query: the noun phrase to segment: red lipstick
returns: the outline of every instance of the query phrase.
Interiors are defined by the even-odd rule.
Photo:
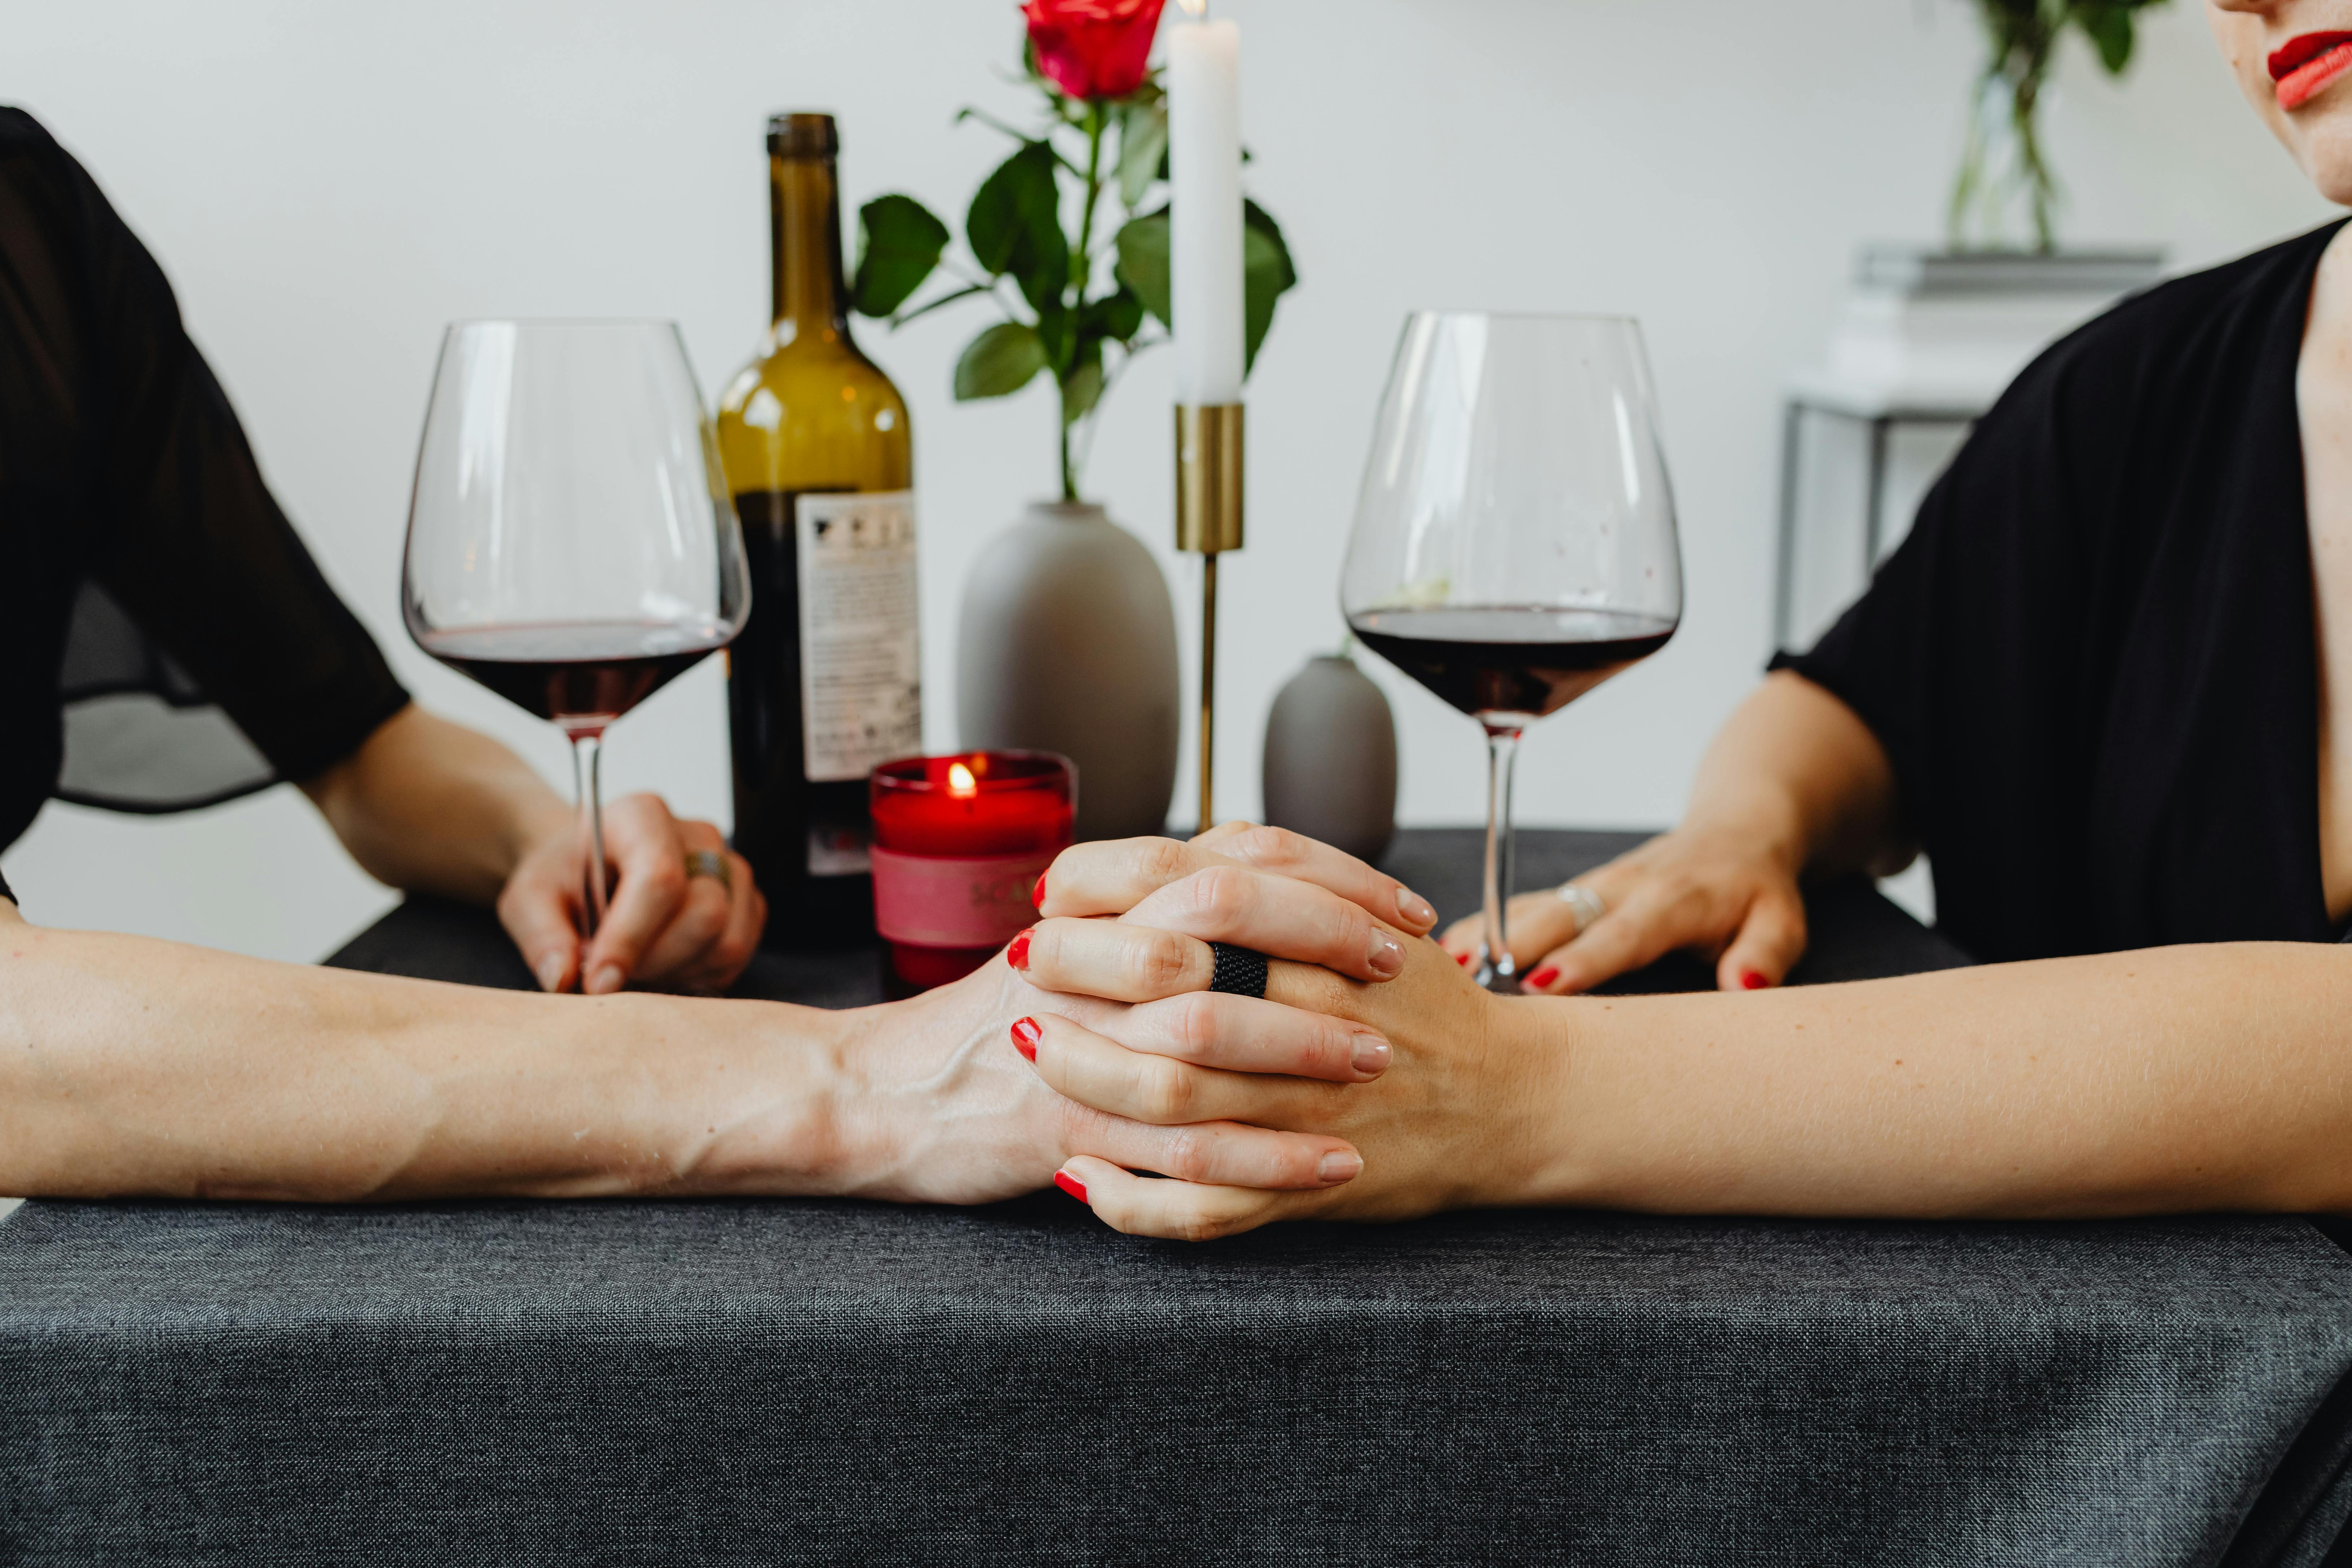
[[[2283,110],[2294,111],[2352,68],[2352,31],[2308,33],[2293,38],[2269,56],[2267,65],[2275,84],[2276,100]]]

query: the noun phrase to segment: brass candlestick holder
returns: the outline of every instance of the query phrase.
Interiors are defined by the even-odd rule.
[[[1200,759],[1199,831],[1213,826],[1214,674],[1218,555],[1242,547],[1244,539],[1244,405],[1176,405],[1176,541],[1178,549],[1202,554],[1199,755]]]

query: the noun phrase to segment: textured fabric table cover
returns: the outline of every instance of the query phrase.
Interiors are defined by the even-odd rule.
[[[1462,1215],[1387,1228],[1290,1226],[1202,1247],[1120,1238],[1051,1194],[982,1210],[899,1209],[855,1203],[477,1204],[366,1208],[32,1203],[0,1226],[0,1563],[1549,1562],[1654,1563],[2318,1563],[2351,1504],[2352,1262],[2310,1224],[2287,1218],[2009,1226],[1687,1221],[1582,1214]],[[1953,963],[1959,956],[1861,887],[1815,898],[1816,979]],[[495,981],[505,955],[471,912],[413,903],[340,955],[362,965]],[[762,962],[754,988],[847,1000],[876,984],[870,953]],[[1391,863],[1452,913],[1465,908],[1462,836],[1411,835]],[[1528,846],[1522,881],[1549,880],[1620,846],[1600,836],[1555,835]]]

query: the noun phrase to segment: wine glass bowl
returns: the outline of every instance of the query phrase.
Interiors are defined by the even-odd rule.
[[[1509,795],[1516,744],[1522,731],[1664,645],[1680,622],[1682,584],[1671,489],[1657,435],[1654,394],[1638,324],[1623,318],[1423,311],[1409,317],[1391,370],[1363,478],[1341,585],[1342,611],[1362,642],[1486,730],[1491,757],[1482,984],[1511,994],[1519,990],[1502,916],[1511,878]]]
[[[676,326],[667,322],[485,321],[452,324],[442,344],[419,452],[404,562],[403,617],[423,650],[562,730],[572,742],[583,821],[583,927],[593,931],[605,907],[598,776],[602,737],[612,723],[740,631],[751,607],[742,540],[719,464],[714,433]]]

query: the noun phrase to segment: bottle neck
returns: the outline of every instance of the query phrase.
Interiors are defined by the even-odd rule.
[[[772,313],[778,341],[846,341],[847,331],[838,201],[834,161],[831,157],[771,154]]]

